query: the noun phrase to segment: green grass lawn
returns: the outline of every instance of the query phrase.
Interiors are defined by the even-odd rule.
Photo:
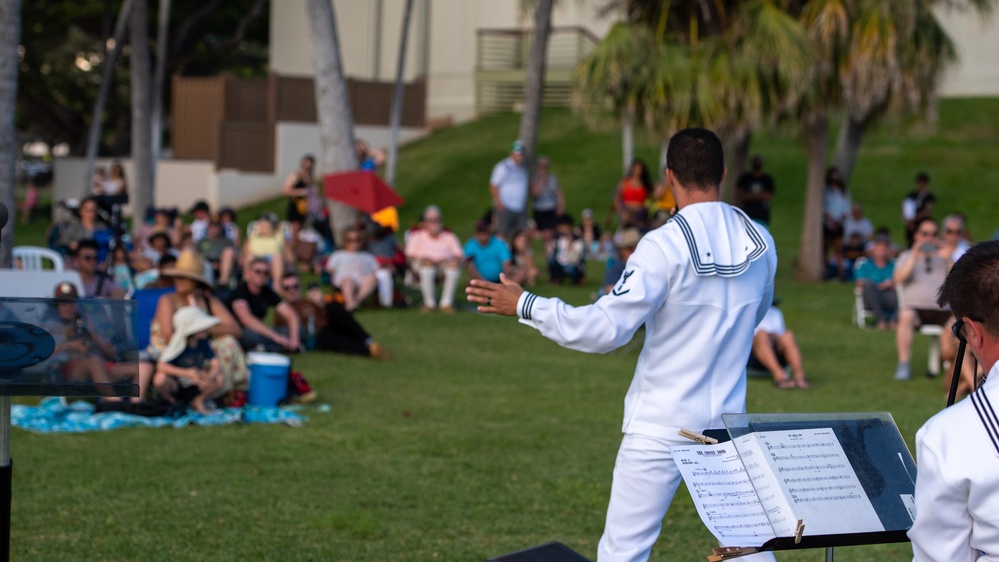
[[[602,529],[625,396],[639,349],[590,356],[560,348],[514,320],[463,312],[453,316],[421,315],[415,310],[363,310],[358,319],[396,355],[390,363],[313,352],[294,360],[332,411],[312,414],[304,427],[248,426],[152,430],[130,429],[97,434],[40,436],[18,431],[13,434],[14,482],[12,558],[19,560],[201,560],[472,561],[557,539],[592,559]],[[753,149],[764,153],[778,186],[773,228],[781,260],[778,289],[788,324],[798,337],[813,389],[780,391],[761,378],[749,380],[749,412],[889,411],[911,447],[915,430],[946,403],[941,380],[919,377],[902,384],[890,379],[895,364],[893,334],[857,329],[850,324],[851,288],[843,284],[801,284],[791,280],[803,199],[804,152],[794,136],[759,135]],[[999,100],[942,101],[936,132],[878,131],[865,143],[851,189],[875,221],[900,232],[899,204],[918,169],[930,172],[941,211],[964,210],[977,237],[986,239],[998,225],[994,149],[999,138]],[[401,211],[406,224],[429,202],[441,204],[447,220],[465,240],[477,215],[486,210],[488,173],[517,133],[517,116],[503,115],[438,132],[402,150],[399,189],[409,202]],[[570,211],[605,208],[618,173],[620,157],[617,133],[592,133],[566,112],[545,113],[540,144],[566,187]],[[655,561],[702,561],[714,545],[681,486],[652,555]],[[911,547],[902,544],[837,549],[838,560],[911,560]],[[597,265],[583,288],[538,288],[538,292],[585,305],[603,270]],[[825,553],[815,550],[780,555],[781,560],[820,561]],[[927,338],[918,337],[913,354],[914,372],[925,363]],[[656,147],[641,142],[638,153],[655,162]],[[253,208],[281,209],[280,201]]]

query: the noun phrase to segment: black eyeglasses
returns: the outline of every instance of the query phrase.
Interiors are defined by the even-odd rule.
[[[297,282],[293,284],[286,284],[282,285],[285,290],[296,290],[300,288],[300,286]]]
[[[88,254],[86,255],[81,255],[80,254],[79,259],[85,261],[97,261],[97,255],[93,254]]]
[[[944,232],[947,234],[960,234],[964,233],[962,229],[957,229],[945,228]]]
[[[253,272],[260,275],[269,275],[269,270],[265,269],[254,269]]]

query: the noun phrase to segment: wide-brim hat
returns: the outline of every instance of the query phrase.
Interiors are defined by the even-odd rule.
[[[617,248],[629,248],[637,246],[642,236],[639,230],[633,228],[629,228],[621,232],[616,241],[615,244]]]
[[[204,259],[200,254],[193,250],[188,249],[181,252],[174,267],[163,270],[162,275],[172,277],[179,277],[193,280],[208,286],[212,284],[204,277],[205,271]]]
[[[169,342],[160,355],[159,360],[167,362],[179,356],[187,346],[187,341],[190,336],[208,329],[218,324],[220,319],[209,315],[200,308],[193,306],[181,307],[174,313],[173,318],[174,332]]]

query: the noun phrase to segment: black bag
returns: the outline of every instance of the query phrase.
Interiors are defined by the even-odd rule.
[[[125,400],[116,401],[102,400],[95,406],[95,413],[110,412],[118,412],[147,417],[154,417],[171,416],[176,409],[176,405],[161,401],[151,401],[145,400],[138,402],[133,402]]]

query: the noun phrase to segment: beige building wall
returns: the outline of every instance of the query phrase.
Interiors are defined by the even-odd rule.
[[[477,29],[531,29],[532,19],[521,17],[521,0],[415,0],[409,36],[405,77],[407,81],[426,76],[427,82],[427,119],[451,119],[458,122],[474,117],[474,75],[476,63]],[[389,81],[394,80],[403,12],[405,0],[334,0],[343,64],[346,76],[362,79]],[[310,34],[304,0],[273,0],[271,12],[270,68],[279,75],[312,76]],[[611,17],[597,18],[597,10],[607,3],[603,0],[574,0],[558,3],[553,13],[552,25],[556,27],[581,26],[601,38],[615,21]]]
[[[999,96],[999,63],[995,60],[999,51],[999,12],[994,13],[991,18],[983,20],[970,11],[940,10],[938,14],[939,20],[957,47],[958,63],[947,71],[941,85],[940,95],[944,97],[973,96]]]

